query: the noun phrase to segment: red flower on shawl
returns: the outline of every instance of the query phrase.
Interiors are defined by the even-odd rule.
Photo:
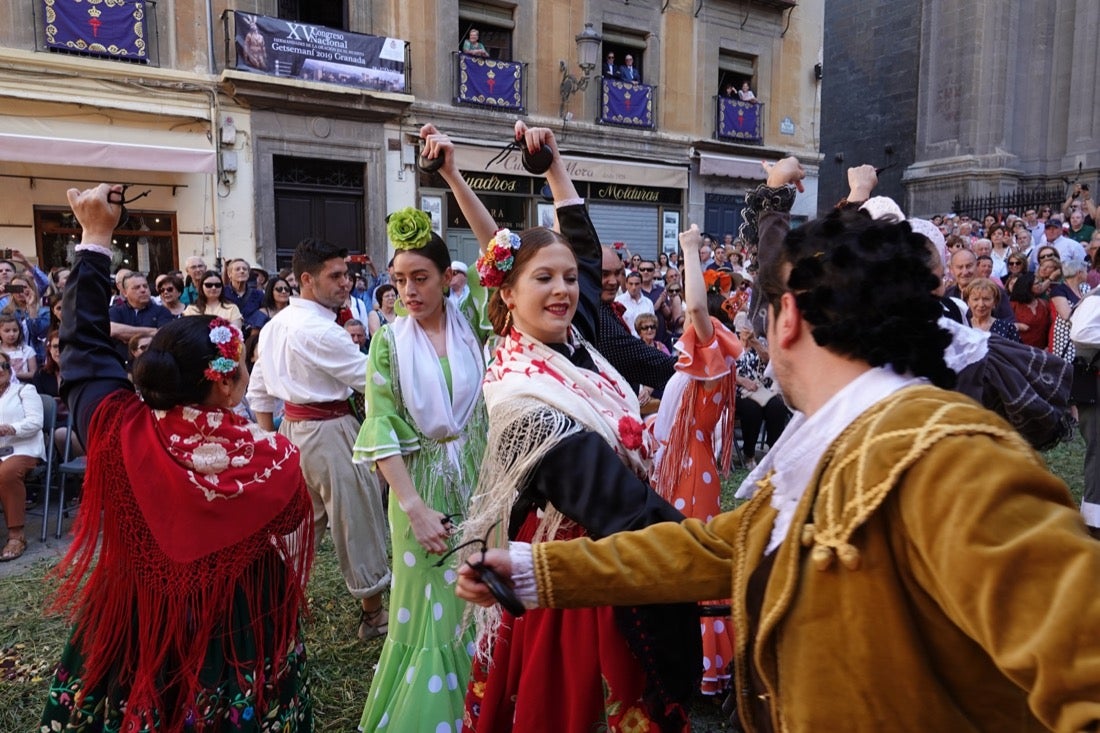
[[[618,429],[623,446],[629,450],[637,450],[642,447],[643,443],[642,437],[643,433],[643,425],[631,416],[627,415],[620,418],[618,425]]]

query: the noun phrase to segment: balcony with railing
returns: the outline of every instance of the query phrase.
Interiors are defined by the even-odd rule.
[[[523,113],[526,109],[527,77],[527,63],[507,61],[455,52],[453,56],[453,100],[455,104],[501,110],[513,113]]]
[[[153,1],[105,3],[64,2],[57,0],[30,0],[36,32],[36,50],[155,66],[159,66],[157,3]]]
[[[752,144],[763,144],[764,140],[763,133],[764,105],[758,102],[745,102],[738,99],[719,96],[715,98],[715,137],[720,140]]]
[[[656,129],[656,86],[604,77],[600,81],[600,110],[597,122],[602,124],[645,129]]]

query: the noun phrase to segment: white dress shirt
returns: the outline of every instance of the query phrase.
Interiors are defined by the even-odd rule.
[[[637,316],[646,313],[655,315],[653,302],[639,290],[639,298],[636,300],[630,296],[629,292],[622,293],[616,297],[616,302],[621,304],[626,308],[623,318],[633,335],[638,337],[634,322]]]
[[[247,396],[252,411],[274,412],[279,400],[296,404],[337,401],[347,399],[353,391],[364,392],[367,367],[367,355],[362,353],[343,328],[337,325],[335,312],[315,302],[298,297],[291,297],[290,304],[269,321],[260,332],[258,347],[259,356],[252,370]]]

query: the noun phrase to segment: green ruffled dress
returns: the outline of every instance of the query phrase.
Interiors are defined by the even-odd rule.
[[[391,490],[388,513],[394,562],[389,608],[389,629],[359,725],[361,731],[453,732],[461,729],[475,633],[463,623],[465,604],[454,595],[458,561],[454,555],[441,567],[433,567],[439,556],[429,555],[417,542],[408,519]],[[392,330],[387,324],[371,340],[365,393],[366,415],[354,449],[355,460],[373,462],[388,456],[402,454],[417,492],[428,506],[445,514],[464,516],[467,502],[477,480],[488,431],[487,414],[481,396],[462,433],[461,467],[456,468],[447,457],[447,445],[422,435],[403,405],[398,377]],[[470,277],[470,297],[461,310],[482,344],[493,333],[484,313],[487,293]],[[449,359],[438,359],[449,390],[453,387]]]

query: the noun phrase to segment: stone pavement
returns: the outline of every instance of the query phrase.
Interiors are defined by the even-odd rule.
[[[42,517],[27,514],[25,530],[27,539],[27,548],[23,555],[16,560],[8,562],[0,562],[0,579],[22,573],[36,563],[44,559],[54,563],[61,559],[71,543],[72,538],[71,529],[77,511],[71,510],[63,525],[63,534],[61,539],[55,538],[56,524],[56,504],[51,505],[49,532],[45,544],[41,540]],[[0,524],[0,537],[6,543],[6,530]],[[41,510],[41,503],[31,510],[36,511]]]

